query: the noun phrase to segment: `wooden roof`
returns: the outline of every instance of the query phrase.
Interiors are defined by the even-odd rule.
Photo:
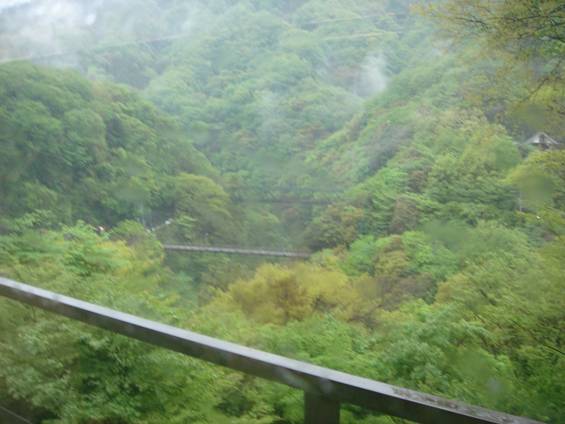
[[[535,134],[526,141],[527,144],[541,145],[550,146],[555,146],[559,145],[559,142],[558,142],[543,132],[538,132]]]

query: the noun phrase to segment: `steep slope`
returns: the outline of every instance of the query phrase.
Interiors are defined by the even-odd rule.
[[[126,87],[89,82],[75,73],[43,69],[27,64],[11,64],[0,67],[0,95],[1,157],[0,178],[1,212],[4,217],[17,217],[30,212],[44,213],[44,219],[67,223],[82,219],[98,225],[113,225],[124,219],[151,220],[151,211],[172,213],[173,206],[165,190],[183,173],[201,175],[202,181],[217,177],[217,173],[204,157],[182,133],[174,120],[161,113]]]

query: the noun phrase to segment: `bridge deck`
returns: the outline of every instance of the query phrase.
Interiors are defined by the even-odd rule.
[[[192,245],[178,245],[164,244],[163,246],[164,250],[179,251],[206,252],[211,253],[237,254],[242,255],[264,256],[298,258],[307,258],[311,255],[305,252],[280,251],[260,249],[247,249],[231,247],[208,246]]]

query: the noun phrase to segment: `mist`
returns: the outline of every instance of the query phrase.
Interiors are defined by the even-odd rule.
[[[11,58],[19,58],[33,56],[48,56],[83,47],[87,45],[85,37],[90,28],[96,23],[99,10],[104,4],[104,0],[98,0],[90,2],[80,2],[69,0],[36,0],[16,2],[0,9],[0,19],[2,23],[2,29],[0,33],[1,53],[1,58],[5,61]]]
[[[359,0],[0,0],[0,422],[56,423],[281,423],[322,422],[363,424],[400,421],[533,422],[505,415],[503,410],[550,423],[562,422],[565,246],[565,158],[563,10],[555,1]],[[72,317],[102,326],[73,325]],[[198,359],[210,360],[224,368],[200,365]],[[264,376],[278,377],[279,385],[257,379]],[[151,349],[139,341],[157,341]],[[51,311],[34,313],[36,305]],[[156,321],[151,323],[118,312]]]
[[[379,54],[377,55],[368,55],[363,62],[361,68],[361,72],[358,90],[363,96],[373,96],[380,93],[385,90],[388,84],[388,78],[386,72],[386,67],[387,65],[386,60],[383,54]]]
[[[62,63],[78,63],[77,54],[90,52],[94,49],[117,49],[137,44],[160,42],[187,36],[193,27],[205,22],[201,6],[195,3],[185,4],[174,14],[165,16],[158,4],[146,2],[142,5],[133,0],[15,0],[0,6],[0,60],[4,62],[29,58],[44,64],[58,65]]]

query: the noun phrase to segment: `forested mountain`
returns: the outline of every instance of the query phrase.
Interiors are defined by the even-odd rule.
[[[378,380],[553,423],[564,417],[565,205],[565,97],[565,10],[559,1],[297,1],[240,0],[188,1],[164,0],[36,1],[0,8],[0,143],[0,275],[195,331]],[[255,380],[0,299],[0,403],[39,423],[297,423],[302,421],[301,392]],[[309,261],[268,263],[263,259],[165,253],[161,242],[309,249]],[[387,423],[399,421],[345,405],[341,414],[344,423]],[[526,141],[537,132],[545,132],[559,144],[545,150]]]
[[[111,226],[123,219],[144,217],[144,209],[161,209],[171,202],[164,193],[167,185],[174,185],[176,175],[186,173],[213,176],[213,170],[205,158],[186,138],[173,120],[161,114],[150,104],[126,88],[101,84],[91,84],[75,73],[40,69],[27,64],[16,63],[3,66],[0,70],[1,80],[2,169],[1,176],[2,215],[12,217],[39,210],[50,213],[51,220],[67,223],[82,219]]]

